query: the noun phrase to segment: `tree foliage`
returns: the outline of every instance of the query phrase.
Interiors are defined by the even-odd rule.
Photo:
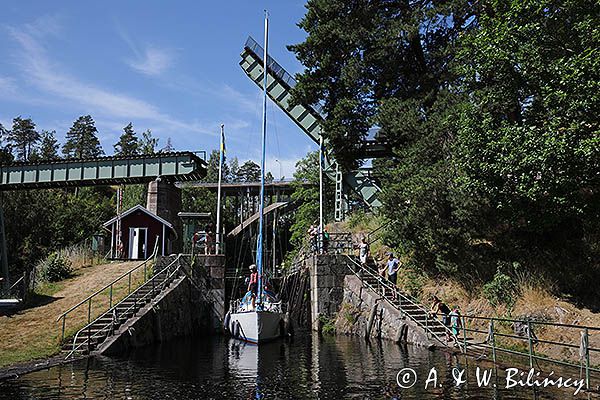
[[[291,197],[293,201],[297,202],[298,207],[294,215],[294,220],[290,228],[291,234],[291,241],[294,246],[299,247],[302,243],[303,239],[306,235],[308,230],[311,225],[318,225],[319,221],[319,205],[320,201],[319,190],[319,151],[314,151],[308,153],[305,157],[296,163],[296,169],[292,183],[294,190]],[[333,196],[334,190],[333,186],[329,180],[324,180],[324,194],[325,202],[324,206],[325,216],[327,221],[331,221],[333,214]]]
[[[387,241],[412,255],[413,262],[425,269],[490,281],[501,263],[514,262],[560,281],[562,289],[586,297],[582,282],[600,276],[600,193],[600,56],[600,4],[591,0],[450,1],[442,2],[309,0],[305,18],[298,24],[309,33],[305,42],[290,47],[306,67],[293,93],[296,101],[323,105],[326,116],[324,131],[338,160],[349,168],[358,165],[357,154],[369,128],[376,126],[394,151],[391,158],[374,162],[383,190],[384,214],[393,221]],[[568,280],[563,273],[564,265],[570,265]]]
[[[8,133],[7,140],[11,148],[14,150],[16,159],[20,161],[28,161],[37,144],[40,140],[40,136],[36,129],[36,125],[30,118],[24,119],[19,116],[13,119],[12,129]]]
[[[98,133],[94,119],[89,115],[78,117],[66,135],[66,141],[61,150],[66,158],[93,158],[104,154],[99,140],[97,135]]]
[[[32,159],[41,160],[55,160],[60,158],[58,154],[59,143],[55,136],[56,132],[43,130],[40,136],[41,137],[39,146],[32,154]]]
[[[236,176],[236,181],[243,182],[256,182],[260,181],[261,173],[260,166],[251,160],[248,160],[238,168]]]
[[[114,146],[115,151],[115,155],[123,156],[136,155],[140,153],[141,144],[133,128],[133,124],[131,122],[123,128],[123,133],[120,137],[118,142]]]

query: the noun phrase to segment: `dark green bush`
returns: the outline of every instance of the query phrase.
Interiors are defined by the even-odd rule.
[[[60,255],[59,253],[53,252],[43,261],[38,265],[38,276],[41,281],[50,282],[57,282],[68,278],[73,275],[73,271],[70,260]]]

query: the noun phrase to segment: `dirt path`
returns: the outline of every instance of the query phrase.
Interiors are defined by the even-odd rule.
[[[63,287],[54,294],[44,298],[41,305],[21,311],[11,316],[0,316],[0,368],[11,364],[43,358],[56,354],[59,350],[59,343],[61,332],[61,323],[56,322],[57,317],[62,313],[116,278],[139,264],[139,262],[124,262],[98,265],[77,271],[78,275],[60,283]],[[68,320],[67,332],[71,333],[87,321],[87,307],[83,307]],[[93,315],[98,314],[108,304],[108,296],[103,296],[103,299],[94,303]],[[123,295],[129,282],[124,278],[119,287],[121,291],[115,290],[113,294],[115,300]]]

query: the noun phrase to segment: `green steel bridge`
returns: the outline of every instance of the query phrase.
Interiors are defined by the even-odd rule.
[[[146,183],[159,177],[174,182],[196,181],[205,175],[206,169],[205,153],[178,152],[144,155],[100,157],[89,159],[65,159],[34,162],[18,162],[0,166],[0,191],[31,189],[71,187],[102,185],[118,185],[123,184]]]
[[[16,162],[5,165],[0,165],[0,192],[16,190],[58,188],[103,185],[115,185],[141,183],[146,183],[160,178],[170,182],[181,182],[196,181],[206,175],[206,152],[170,152],[145,155],[98,157],[89,159],[50,160],[33,162]],[[5,292],[10,287],[3,212],[0,203],[0,265],[4,279],[3,284]]]
[[[267,93],[274,103],[278,105],[284,113],[290,117],[302,131],[318,144],[321,140],[323,115],[320,107],[306,104],[292,105],[292,97],[290,91],[296,84],[295,79],[279,64],[268,55],[267,66]],[[381,202],[378,197],[380,189],[371,174],[369,169],[362,169],[346,172],[341,171],[337,163],[332,158],[329,152],[326,152],[324,169],[326,175],[336,183],[335,215],[337,220],[343,219],[348,207],[348,200],[345,186],[351,188],[371,208],[381,207]],[[263,48],[250,36],[246,42],[241,57],[240,66],[250,79],[262,89],[263,79]],[[363,155],[365,159],[389,156],[390,153],[384,140],[376,136],[375,140],[367,140],[363,142]],[[328,142],[323,140],[326,150]]]

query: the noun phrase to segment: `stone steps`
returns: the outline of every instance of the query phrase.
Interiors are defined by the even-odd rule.
[[[130,318],[137,314],[138,311],[165,290],[169,288],[171,283],[164,285],[169,275],[165,272],[154,275],[155,282],[154,290],[150,284],[146,287],[142,287],[119,302],[114,308],[114,314],[112,310],[105,313],[99,317],[87,328],[81,330],[73,339],[66,342],[62,347],[63,351],[70,352],[75,348],[77,353],[88,354],[101,344],[115,331]],[[113,314],[117,316],[113,324]],[[98,333],[98,337],[89,337]]]

